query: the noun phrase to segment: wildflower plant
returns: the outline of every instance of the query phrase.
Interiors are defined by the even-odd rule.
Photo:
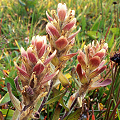
[[[63,67],[64,69],[67,60],[68,60],[77,54],[78,52],[70,54],[70,50],[74,44],[75,40],[75,36],[77,35],[80,30],[80,28],[77,32],[73,33],[71,32],[76,28],[76,24],[75,11],[73,10],[67,10],[66,4],[59,3],[58,6],[57,11],[57,15],[55,10],[51,10],[51,17],[46,11],[46,14],[49,20],[48,25],[47,23],[46,28],[47,34],[48,32],[47,38],[50,44],[51,48],[51,52],[54,52],[52,51],[57,50],[56,56],[52,59],[52,63],[55,67],[61,71]],[[58,77],[61,82],[63,86],[65,86],[69,85],[69,83],[68,81],[60,71]],[[62,80],[63,79],[65,80]]]
[[[99,43],[100,42],[96,41],[96,45],[95,46],[95,41],[93,41],[91,45],[91,43],[86,46],[85,44],[84,49],[85,53],[80,50],[79,53],[79,55],[77,57],[79,64],[78,64],[76,69],[79,77],[79,79],[82,84],[82,86],[86,89],[82,90],[84,91],[80,90],[80,94],[85,92],[87,90],[96,89],[94,88],[105,86],[111,83],[111,80],[109,79],[107,79],[103,81],[103,79],[100,79],[100,74],[104,71],[106,67],[104,58],[105,58],[108,47],[108,44],[106,43],[101,43],[103,42]],[[101,82],[102,81],[104,82]]]
[[[46,27],[47,36],[35,36],[32,38],[30,46],[26,49],[26,52],[22,46],[20,52],[21,52],[20,65],[14,61],[15,66],[17,69],[17,75],[18,75],[15,79],[15,84],[17,89],[21,94],[21,101],[18,100],[13,94],[11,90],[10,83],[7,83],[7,86],[10,98],[16,110],[13,117],[13,120],[19,119],[20,120],[26,120],[31,118],[35,119],[39,119],[39,114],[44,106],[54,85],[54,88],[58,79],[65,89],[65,91],[60,97],[54,98],[53,102],[57,99],[64,96],[67,91],[67,86],[71,86],[69,80],[63,75],[62,70],[65,67],[67,60],[78,54],[77,59],[79,63],[76,68],[77,73],[79,77],[77,83],[79,89],[75,88],[78,94],[74,93],[75,94],[69,98],[67,105],[63,105],[66,110],[63,116],[57,117],[62,120],[67,116],[68,116],[71,111],[74,107],[76,101],[81,99],[81,103],[85,96],[88,91],[96,88],[105,86],[111,83],[110,79],[103,80],[100,74],[106,69],[105,60],[104,60],[108,48],[108,44],[96,41],[84,46],[84,52],[81,50],[79,50],[75,53],[70,53],[70,49],[73,47],[75,40],[75,36],[79,33],[80,29],[76,32],[72,33],[75,28],[76,30],[76,25],[75,10],[67,10],[66,4],[58,3],[57,14],[55,10],[52,10],[50,15],[46,12],[47,17],[49,21]],[[41,101],[41,97],[43,100],[38,106],[39,101]],[[47,39],[50,42],[47,45]],[[79,106],[82,107],[82,105]]]
[[[52,79],[58,72],[59,71],[55,71],[52,75],[50,71],[50,67],[49,63],[56,53],[56,49],[48,58],[49,51],[50,53],[50,48],[47,46],[46,41],[46,37],[44,36],[34,36],[32,39],[32,44],[27,49],[27,51],[26,52],[22,46],[21,49],[21,57],[22,64],[21,62],[21,67],[18,66],[16,62],[15,61],[15,66],[18,70],[18,76],[15,80],[16,87],[18,90],[22,95],[22,100],[21,102],[15,98],[11,91],[9,82],[7,85],[8,89],[8,90],[11,100],[17,111],[16,113],[19,113],[18,116],[16,115],[13,116],[17,118],[12,118],[15,119],[19,119],[21,120],[31,118],[35,118],[32,113],[34,112],[34,108],[39,99],[47,94],[49,86],[48,81]],[[18,82],[18,78],[20,78],[22,85],[22,89],[20,86]]]
[[[104,80],[101,76],[100,74],[104,71],[106,67],[104,58],[105,58],[108,47],[108,44],[103,42],[99,43],[98,41],[93,41],[92,44],[85,45],[84,48],[85,54],[80,48],[79,52],[79,56],[78,54],[77,59],[79,63],[77,65],[76,70],[79,77],[77,84],[79,87],[78,92],[75,93],[73,97],[72,95],[69,101],[68,100],[68,105],[71,110],[73,106],[74,107],[76,100],[78,101],[80,108],[82,105],[82,101],[86,95],[89,90],[92,90],[101,87],[103,87],[110,84],[111,83],[111,79],[108,78]],[[62,119],[66,117],[69,113],[70,112],[66,112],[63,117]],[[72,102],[74,103],[72,103],[70,107],[70,104]],[[83,112],[82,110],[80,114]]]

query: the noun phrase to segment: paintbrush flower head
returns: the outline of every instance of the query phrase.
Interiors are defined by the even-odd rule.
[[[49,64],[52,59],[56,54],[56,50],[50,55],[49,56],[50,51],[50,47],[46,45],[46,37],[44,36],[34,36],[32,39],[32,41],[30,47],[28,47],[26,51],[25,51],[23,47],[21,47],[21,66],[17,66],[19,65],[15,62],[14,63],[18,71],[18,76],[15,80],[15,84],[17,89],[21,94],[22,96],[22,100],[21,102],[17,99],[15,97],[12,93],[11,91],[10,84],[7,85],[9,94],[12,102],[13,104],[20,113],[20,117],[19,115],[20,120],[27,119],[33,115],[33,110],[37,102],[40,98],[45,96],[47,94],[49,87],[48,81],[52,79],[55,75],[56,76],[59,70],[53,73],[50,72],[50,64]],[[18,80],[20,79],[21,83],[22,83],[22,87],[20,87]],[[28,112],[29,114],[26,113]],[[17,104],[19,105],[16,105]]]
[[[93,89],[99,87],[105,86],[111,83],[111,80],[109,79],[107,79],[103,81],[103,79],[100,79],[100,75],[106,68],[105,61],[104,59],[106,55],[106,52],[108,48],[108,44],[106,43],[100,43],[97,41],[93,41],[93,42],[89,44],[84,46],[84,52],[81,50],[79,50],[79,55],[77,57],[79,63],[76,68],[80,81],[83,85],[87,84],[88,89]]]

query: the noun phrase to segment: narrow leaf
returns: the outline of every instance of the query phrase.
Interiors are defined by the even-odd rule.
[[[50,104],[54,102],[58,101],[65,95],[65,91],[64,93],[62,93],[51,99],[44,104]]]
[[[61,56],[59,59],[62,61],[67,61],[68,60],[77,54],[79,52],[75,52],[77,53],[73,53],[68,55]]]
[[[69,111],[69,109],[65,104],[63,100],[63,98],[61,98],[60,102],[62,106],[62,108],[63,106],[65,110],[68,111]]]
[[[65,116],[64,120],[78,120],[80,118],[80,114],[82,110],[82,108],[81,108],[77,109],[77,110],[66,117]]]
[[[58,120],[60,115],[60,110],[62,109],[58,106],[55,110],[52,120]]]
[[[108,47],[111,48],[113,44],[114,40],[114,33],[111,39],[108,43]]]
[[[22,106],[20,102],[12,93],[10,83],[7,83],[7,86],[10,98],[15,108],[19,110],[20,112],[22,110]]]
[[[1,106],[10,101],[9,93],[6,93],[0,100],[0,106]]]
[[[18,119],[20,112],[20,111],[16,109],[13,115],[12,120],[18,120]]]
[[[96,20],[93,25],[91,29],[92,30],[94,31],[95,29],[95,27],[99,21],[101,17],[101,14]],[[97,29],[96,28],[96,30],[97,30]]]

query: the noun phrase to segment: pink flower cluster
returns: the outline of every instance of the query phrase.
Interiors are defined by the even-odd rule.
[[[107,43],[103,43],[99,44],[98,40],[95,45],[95,41],[93,41],[91,45],[91,43],[86,46],[85,44],[84,49],[85,53],[80,50],[79,52],[79,56],[78,54],[77,58],[79,62],[79,64],[78,64],[76,69],[79,77],[80,78],[80,82],[83,84],[89,84],[90,86],[89,90],[90,89],[92,89],[98,87],[105,86],[111,83],[111,80],[109,79],[107,79],[102,82],[100,82],[104,79],[101,79],[99,80],[100,77],[98,77],[105,69],[106,68],[104,57],[105,59],[107,48],[108,48],[108,44]]]
[[[52,51],[57,50],[57,54],[56,55],[57,57],[60,61],[64,61],[63,59],[61,60],[60,57],[62,58],[62,57],[66,58],[65,57],[69,58],[67,60],[71,58],[72,57],[78,53],[75,54],[67,55],[69,52],[69,51],[73,45],[75,40],[75,37],[80,30],[80,29],[76,32],[72,34],[72,31],[76,28],[75,23],[76,25],[76,18],[74,17],[75,13],[75,12],[76,11],[72,10],[67,11],[67,9],[66,4],[63,4],[59,3],[58,6],[57,10],[57,15],[55,10],[53,10],[51,12],[51,17],[46,11],[46,14],[50,22],[49,21],[47,25],[46,26],[46,30],[49,35],[48,39],[50,43]]]

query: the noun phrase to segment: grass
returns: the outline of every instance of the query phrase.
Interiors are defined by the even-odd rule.
[[[0,3],[0,96],[1,98],[7,93],[6,84],[9,81],[13,85],[12,88],[14,95],[20,98],[19,94],[16,90],[14,83],[14,79],[17,75],[17,71],[14,65],[13,61],[18,61],[20,53],[19,49],[22,45],[26,49],[29,44],[33,35],[46,35],[45,28],[48,21],[46,15],[46,11],[50,12],[51,9],[56,9],[59,2],[66,3],[67,7],[76,11],[75,15],[77,19],[77,30],[81,26],[81,30],[76,37],[75,45],[71,50],[71,52],[76,52],[78,49],[83,48],[83,45],[89,43],[93,40],[99,40],[104,39],[108,44],[109,48],[107,58],[107,64],[110,60],[109,59],[112,54],[116,51],[120,51],[120,15],[119,17],[120,11],[120,4],[119,0],[116,0],[116,5],[114,0],[68,0],[67,2],[64,0],[35,0],[34,2],[30,2],[30,0],[17,0],[19,1],[11,0],[1,0]],[[117,110],[114,111],[115,106],[119,103],[117,103],[120,96],[119,91],[120,93],[120,84],[119,86],[120,78],[120,67],[114,66],[111,71],[113,77],[112,80],[113,80],[112,84],[104,88],[102,88],[89,92],[86,97],[86,102],[89,106],[91,111],[91,106],[95,107],[94,108],[94,113],[97,120],[103,119],[103,115],[105,120],[109,119],[111,113],[116,116],[116,120],[120,120],[120,105],[117,106]],[[11,119],[13,112],[14,108],[10,102],[5,105],[1,105],[0,109],[6,120]],[[41,114],[41,119],[44,119],[46,115],[48,120],[48,117],[54,116],[54,111],[58,102],[52,105],[48,105],[43,109],[45,109]],[[76,57],[70,60],[63,71],[65,74],[73,72],[73,68],[78,64]],[[70,97],[74,92],[69,88],[70,93],[63,97],[67,104],[67,96]],[[96,106],[100,104],[104,108],[102,112],[98,110],[98,106]],[[116,73],[114,73],[114,69],[116,69]],[[73,80],[71,77],[70,79],[72,82]],[[74,90],[74,83],[72,87]],[[110,102],[106,103],[106,101],[107,100]],[[108,68],[109,71],[109,65]],[[60,113],[63,114],[63,112]],[[64,108],[63,109],[64,112]]]

